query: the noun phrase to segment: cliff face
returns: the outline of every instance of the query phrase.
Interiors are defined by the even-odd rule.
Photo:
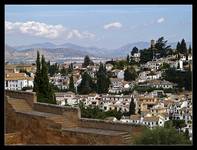
[[[38,103],[36,101],[35,93],[22,92],[10,91],[6,91],[5,95],[5,123],[6,129],[5,138],[6,144],[132,144],[132,129],[131,125],[121,124],[92,119],[88,119],[80,118],[80,110],[77,108],[72,108],[53,105],[48,104]]]

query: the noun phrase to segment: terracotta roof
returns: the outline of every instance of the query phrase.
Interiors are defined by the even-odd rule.
[[[155,121],[159,121],[159,117],[144,117],[144,120],[142,121],[146,121],[150,122]]]
[[[141,116],[139,115],[131,115],[130,118],[132,120],[140,120],[141,118]]]
[[[31,77],[8,77],[10,78],[6,78],[4,79],[8,81],[9,80],[35,80]]]
[[[18,77],[25,77],[27,75],[24,73],[7,73],[6,76],[7,78]]]

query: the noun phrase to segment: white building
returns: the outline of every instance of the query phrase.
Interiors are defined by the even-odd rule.
[[[120,70],[122,71],[118,72],[117,77],[119,79],[124,79],[124,70]]]
[[[5,79],[5,89],[12,90],[22,90],[23,87],[33,87],[33,80],[34,80],[33,78],[28,76],[24,73],[7,73]]]

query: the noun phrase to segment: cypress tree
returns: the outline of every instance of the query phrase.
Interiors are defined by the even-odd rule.
[[[78,90],[79,94],[88,94],[93,91],[94,84],[90,75],[86,72],[84,72],[82,76],[82,80],[79,86],[78,85]]]
[[[135,113],[135,107],[134,98],[132,96],[129,108],[129,115],[134,115]]]
[[[36,92],[37,98],[38,101],[41,102],[47,103],[56,104],[55,98],[54,96],[54,92],[52,86],[49,82],[48,74],[48,70],[47,63],[46,64],[45,59],[43,55],[42,54],[41,62],[40,64],[40,59],[39,52],[37,52],[37,60],[36,62],[37,66],[36,75],[34,79],[34,86],[35,84],[34,91]]]
[[[129,65],[130,62],[130,58],[128,54],[127,56],[127,62]]]
[[[187,48],[186,43],[184,39],[182,39],[180,46],[180,53],[185,54],[186,54],[187,50]]]
[[[180,42],[178,42],[176,48],[176,52],[179,53],[180,52],[180,48],[181,46]]]
[[[189,54],[193,53],[192,52],[191,46],[190,44],[188,51]]]
[[[71,75],[69,83],[69,90],[73,92],[75,92],[74,82],[73,77],[73,75]]]
[[[110,84],[110,80],[107,74],[106,66],[101,63],[100,64],[99,69],[97,73],[97,93],[107,93],[108,91],[109,86]]]
[[[36,71],[34,79],[34,83],[33,92],[39,93],[39,89],[40,81],[41,77],[40,76],[41,71],[40,68],[41,67],[40,60],[40,55],[38,50],[37,52],[36,67]]]
[[[93,65],[94,64],[93,61],[92,62],[87,54],[84,59],[84,64],[83,62],[82,67],[86,68],[88,65]]]

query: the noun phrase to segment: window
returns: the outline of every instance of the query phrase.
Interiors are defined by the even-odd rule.
[[[8,81],[6,81],[6,87],[8,87]]]

